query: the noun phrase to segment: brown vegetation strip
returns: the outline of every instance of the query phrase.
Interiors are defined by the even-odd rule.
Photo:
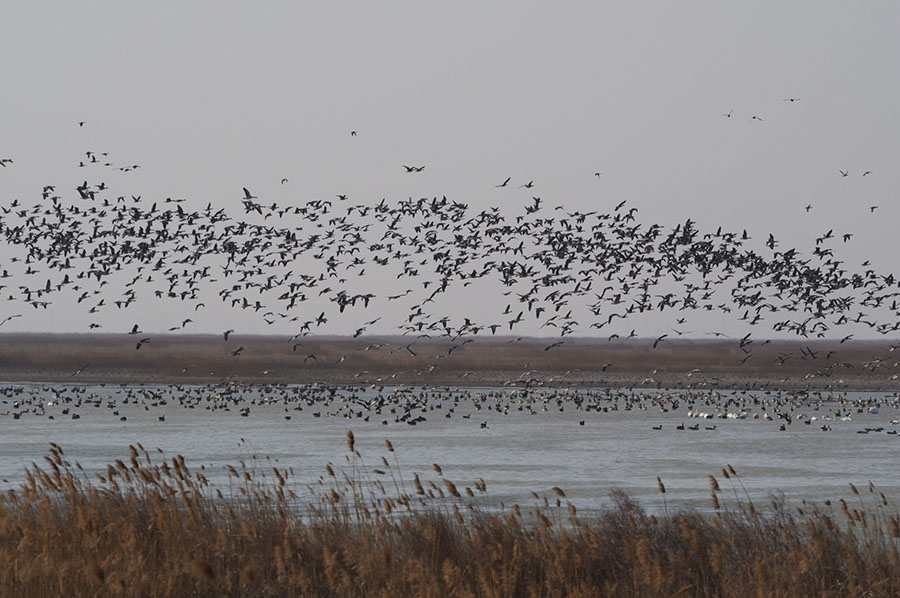
[[[0,334],[0,380],[9,381],[207,383],[228,379],[251,382],[407,385],[416,384],[467,386],[518,384],[600,386],[711,387],[831,389],[894,389],[900,387],[900,363],[887,342],[779,341],[752,347],[752,353],[744,352],[736,340],[704,341],[672,339],[653,350],[651,340],[614,341],[568,338],[562,345],[545,350],[552,342],[546,339],[480,338],[471,341],[400,337],[305,337],[289,342],[283,337],[231,336],[227,342],[219,335],[149,335],[151,341],[136,349],[136,335],[100,335]]]
[[[201,471],[192,471],[181,456],[155,463],[143,448],[132,448],[130,458],[116,461],[92,483],[54,444],[43,468],[32,467],[24,487],[0,499],[0,596],[41,597],[55,596],[358,596],[647,596],[896,596],[900,591],[900,559],[897,548],[900,519],[878,492],[853,489],[852,500],[833,507],[790,509],[776,503],[763,514],[752,503],[725,497],[716,478],[709,479],[716,512],[707,516],[683,512],[651,517],[625,495],[615,495],[615,507],[597,517],[582,520],[562,489],[553,487],[530,511],[516,506],[498,513],[485,509],[483,480],[469,487],[451,482],[437,465],[438,482],[417,480],[408,489],[385,457],[371,469],[347,436],[352,455],[344,472],[329,466],[302,510],[288,470],[270,469],[265,476],[255,465],[229,469],[234,479],[230,497],[211,487]],[[729,468],[721,473],[734,485],[737,473]]]

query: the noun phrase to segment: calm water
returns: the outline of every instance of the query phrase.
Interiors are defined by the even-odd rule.
[[[651,512],[663,509],[656,478],[660,475],[667,488],[667,505],[707,508],[709,500],[708,474],[716,475],[727,497],[733,498],[731,483],[721,477],[721,468],[729,464],[736,469],[747,492],[759,505],[774,492],[783,492],[789,501],[848,498],[850,482],[862,488],[871,481],[896,504],[900,498],[900,436],[889,434],[900,427],[890,423],[900,417],[896,396],[883,393],[782,398],[781,408],[765,404],[766,396],[743,392],[728,396],[743,400],[746,419],[726,418],[742,410],[733,402],[726,407],[726,396],[699,395],[692,405],[684,393],[654,391],[593,394],[543,390],[517,395],[508,389],[481,389],[422,394],[421,389],[384,389],[385,404],[378,413],[365,403],[378,395],[373,389],[312,390],[308,389],[214,389],[210,388],[6,385],[0,406],[0,475],[6,488],[22,481],[25,466],[42,460],[51,441],[61,445],[70,461],[77,462],[90,472],[103,471],[112,459],[127,457],[129,444],[140,443],[149,450],[162,449],[169,457],[182,453],[194,471],[202,465],[208,478],[226,486],[225,465],[256,456],[277,461],[280,468],[293,467],[295,482],[312,483],[322,476],[327,462],[339,466],[345,462],[347,430],[355,432],[358,450],[369,467],[380,467],[385,438],[393,442],[400,470],[408,482],[416,471],[425,479],[436,479],[431,464],[440,463],[447,478],[464,487],[483,477],[492,503],[534,504],[533,491],[545,496],[558,485],[582,511],[603,507],[612,488],[625,489]],[[688,411],[715,414],[713,419],[692,419]],[[786,412],[791,424],[776,415],[770,422],[763,413]],[[396,421],[417,400],[404,421]],[[413,426],[406,423],[413,418],[426,418]],[[681,423],[699,430],[676,429]]]

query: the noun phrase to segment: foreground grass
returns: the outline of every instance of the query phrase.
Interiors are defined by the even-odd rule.
[[[392,445],[375,467],[365,463],[349,433],[346,465],[336,471],[333,467],[299,499],[289,470],[263,469],[255,462],[230,469],[232,483],[226,490],[213,488],[201,471],[191,471],[181,456],[156,462],[138,444],[126,462],[117,461],[92,480],[54,444],[44,466],[28,468],[26,484],[0,498],[0,595],[5,596],[554,596],[893,596],[900,594],[900,560],[895,539],[900,535],[900,520],[873,486],[861,493],[851,485],[852,501],[810,509],[789,509],[776,502],[762,514],[735,489],[741,484],[733,469],[724,469],[719,479],[728,478],[734,494],[720,490],[718,479],[710,477],[714,511],[707,515],[681,512],[652,517],[622,493],[614,495],[614,507],[598,516],[582,519],[558,487],[528,510],[515,505],[499,513],[488,508],[484,481],[460,488],[435,465],[434,481],[403,480],[391,462]]]

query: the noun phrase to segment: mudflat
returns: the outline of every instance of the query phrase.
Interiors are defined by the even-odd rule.
[[[293,383],[484,386],[537,386],[684,387],[876,390],[900,390],[900,354],[893,351],[891,341],[758,341],[742,348],[738,339],[696,340],[668,339],[654,347],[653,339],[615,340],[580,338],[557,339],[505,337],[439,339],[390,336],[358,338],[309,336],[289,341],[282,337],[232,335],[226,342],[221,335],[33,334],[0,334],[0,381],[143,383],[212,383],[232,380],[247,383]]]

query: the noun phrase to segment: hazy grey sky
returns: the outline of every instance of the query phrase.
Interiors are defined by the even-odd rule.
[[[814,237],[831,228],[856,235],[837,254],[851,267],[869,258],[880,271],[897,271],[900,176],[899,3],[809,0],[801,2],[476,2],[351,2],[329,3],[283,2],[15,2],[4,6],[0,37],[3,62],[0,101],[0,157],[15,160],[0,172],[0,204],[39,202],[42,184],[55,184],[68,201],[87,174],[78,165],[85,151],[108,152],[115,165],[141,164],[137,172],[91,172],[92,181],[107,180],[111,195],[136,194],[150,201],[182,196],[195,208],[211,203],[240,215],[243,185],[267,202],[296,203],[343,194],[360,203],[444,195],[478,209],[527,203],[536,194],[549,206],[606,210],[624,199],[639,209],[642,222],[672,225],[691,217],[707,228],[748,229],[761,244],[770,232],[786,247],[811,250]],[[23,313],[1,330],[86,330],[83,308],[61,302],[46,311],[2,301],[0,316]],[[253,315],[224,310],[212,296],[190,331],[294,332],[270,328]],[[170,304],[147,301],[124,314],[108,313],[102,331],[121,332],[139,320],[147,330],[163,330],[181,319]],[[620,325],[649,337],[672,325],[669,316]],[[739,333],[732,316],[717,315],[696,324],[698,334],[719,327]],[[327,332],[346,333],[359,323],[349,318]],[[408,176],[401,164],[427,165],[423,172]],[[494,188],[509,176],[511,189]],[[533,179],[534,189],[517,188]]]

